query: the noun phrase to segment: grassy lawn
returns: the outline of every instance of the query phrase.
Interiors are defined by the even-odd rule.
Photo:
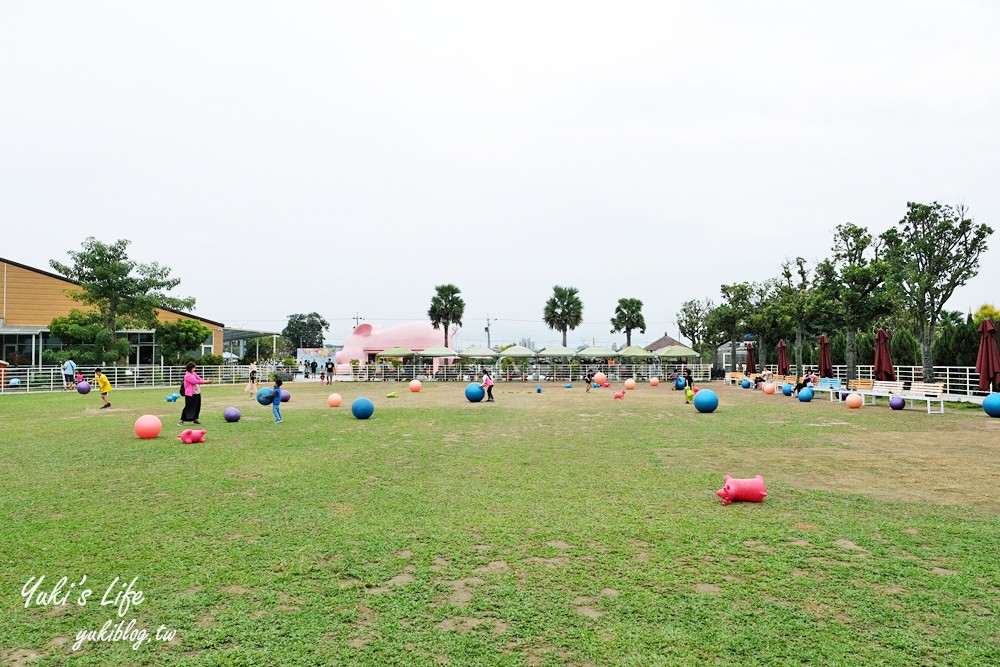
[[[818,397],[813,403],[715,385],[722,406],[715,414],[699,415],[668,387],[641,386],[620,401],[610,391],[501,383],[495,404],[469,404],[461,384],[431,385],[412,395],[403,383],[342,384],[343,408],[326,408],[327,386],[292,383],[282,425],[235,387],[207,387],[203,396],[208,443],[184,446],[176,437],[180,405],[163,401],[164,391],[114,391],[112,410],[99,411],[100,397],[63,394],[0,397],[0,663],[40,665],[972,665],[1000,665],[1000,423],[980,411],[947,406],[945,416],[867,407],[855,411]],[[87,605],[24,605],[22,586],[42,574],[47,592],[64,576],[94,591]],[[723,476],[764,476],[770,496],[762,503],[722,507],[715,493]],[[135,651],[128,641],[88,641],[74,652],[78,632],[133,619],[152,636]],[[100,599],[116,577],[142,590],[145,599],[120,615]],[[145,412],[160,415],[165,429],[156,441],[139,441],[131,423]],[[376,401],[374,418],[361,422],[350,415],[350,400],[362,394]],[[221,411],[232,404],[243,410],[241,422],[226,424]],[[153,638],[159,626],[177,631],[171,642]]]

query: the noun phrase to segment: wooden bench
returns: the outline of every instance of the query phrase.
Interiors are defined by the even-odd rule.
[[[741,383],[744,377],[743,372],[729,372],[726,377],[726,382],[733,385],[737,385]]]

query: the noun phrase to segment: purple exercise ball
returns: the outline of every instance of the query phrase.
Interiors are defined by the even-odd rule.
[[[889,401],[889,407],[893,410],[902,410],[905,406],[905,402],[904,398],[897,396],[892,396]]]
[[[226,422],[237,422],[240,420],[241,414],[237,408],[233,407],[227,407],[224,412],[224,418]]]
[[[289,401],[291,397],[290,393],[286,390],[282,389],[281,392],[281,402],[287,402]]]
[[[88,382],[84,381],[77,384],[77,391],[81,394],[88,394],[91,390],[91,386]]]

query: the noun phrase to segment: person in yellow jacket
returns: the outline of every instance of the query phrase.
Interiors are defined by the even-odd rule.
[[[108,395],[112,388],[111,384],[106,375],[103,374],[102,370],[99,368],[95,370],[95,377],[93,381],[98,387],[102,398],[105,404],[99,409],[106,409],[111,407],[111,404],[108,398]]]

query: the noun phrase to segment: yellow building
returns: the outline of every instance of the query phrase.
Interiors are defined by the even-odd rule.
[[[87,311],[87,306],[70,298],[66,292],[79,288],[78,283],[53,273],[24,265],[0,257],[0,291],[2,302],[0,313],[0,358],[14,364],[37,366],[42,365],[42,352],[47,349],[61,349],[61,342],[49,333],[48,326],[53,318],[68,315],[73,308]],[[201,323],[212,330],[211,337],[202,344],[201,353],[222,354],[224,324],[170,309],[162,309],[157,312],[158,319],[165,323],[186,319]],[[149,330],[132,330],[120,332],[128,337],[131,344],[128,364],[153,364],[159,362],[154,332]]]

